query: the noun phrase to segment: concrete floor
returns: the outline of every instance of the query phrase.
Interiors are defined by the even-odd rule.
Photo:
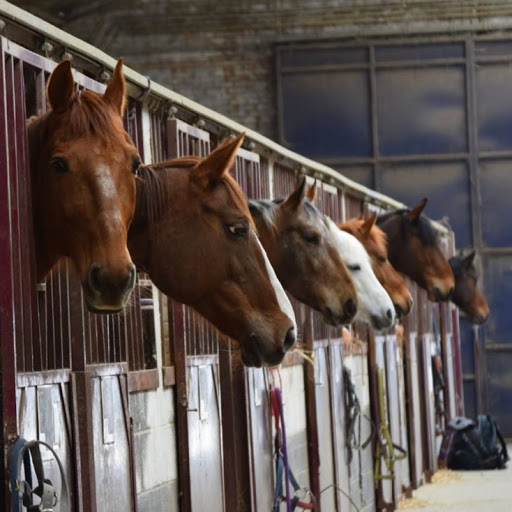
[[[507,469],[490,471],[473,471],[463,472],[441,471],[434,476],[434,483],[424,485],[415,491],[412,499],[401,502],[399,508],[411,512],[512,512],[512,462],[509,461]],[[512,446],[508,446],[509,454],[512,453]]]

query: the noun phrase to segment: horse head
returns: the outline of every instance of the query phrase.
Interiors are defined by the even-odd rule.
[[[249,200],[249,207],[255,222],[260,238],[279,279],[283,285],[295,298],[323,314],[324,320],[331,325],[349,324],[353,319],[357,310],[357,294],[351,277],[330,235],[328,226],[323,215],[305,196],[305,180],[304,178],[288,197],[272,201],[264,200]]]
[[[330,232],[343,260],[350,272],[356,287],[359,303],[358,311],[356,318],[372,324],[374,328],[378,330],[391,327],[395,319],[393,303],[373,271],[370,258],[363,245],[351,234],[338,228],[334,222],[329,219]]]
[[[465,256],[462,254],[450,258],[449,262],[455,278],[455,286],[452,298],[451,300],[469,317],[472,323],[477,324],[482,324],[487,321],[490,311],[486,300],[478,285],[478,274],[474,263],[475,251],[473,250]]]
[[[127,232],[135,207],[136,177],[141,162],[137,150],[123,127],[122,119],[125,97],[125,87],[121,58],[103,95],[90,91],[76,92],[70,61],[62,61],[50,76],[47,88],[47,96],[51,111],[30,121],[28,126],[31,172],[34,225],[38,279],[43,279],[61,256],[70,258],[80,277],[87,305],[91,312],[111,313],[122,309],[134,285],[135,269],[127,248]]]
[[[388,241],[388,248],[389,260],[396,270],[408,276],[427,292],[429,299],[433,301],[444,301],[449,300],[455,285],[453,273],[439,246],[438,235],[430,219],[421,213],[426,205],[428,199],[424,199],[411,209],[394,210],[377,217],[377,224],[386,234]]]
[[[293,346],[296,338],[295,317],[290,303],[259,240],[243,193],[229,172],[243,139],[243,134],[222,144],[205,158],[189,157],[164,162],[141,170],[141,179],[138,184],[136,213],[129,233],[129,247],[137,266],[148,272],[152,280],[160,290],[174,299],[192,307],[225,334],[240,344],[243,363],[248,366],[273,366],[281,362],[287,350]]]

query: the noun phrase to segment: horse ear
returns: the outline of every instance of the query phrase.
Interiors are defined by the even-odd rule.
[[[417,205],[410,209],[411,210],[407,213],[407,217],[410,222],[413,223],[417,221],[420,215],[425,207],[427,203],[427,198],[423,198]]]
[[[47,97],[52,110],[57,111],[62,111],[66,109],[74,94],[74,81],[71,69],[71,60],[64,60],[56,66],[49,79],[47,90]]]
[[[377,216],[377,212],[373,212],[363,223],[361,227],[361,230],[364,237],[368,237],[368,236],[376,221]]]
[[[213,183],[220,179],[224,173],[229,171],[234,162],[237,152],[244,140],[245,133],[241,133],[238,137],[228,139],[228,142],[224,141],[195,167],[193,171],[193,179],[197,181],[202,187],[206,188]]]
[[[124,111],[126,91],[125,82],[123,74],[123,56],[118,61],[111,77],[107,85],[107,87],[103,96],[104,100],[112,106],[116,112],[123,116]]]
[[[358,215],[357,220],[364,220],[365,216],[365,212],[364,211],[362,212]]]
[[[314,203],[316,196],[316,179],[313,184],[309,187],[308,188],[306,195],[307,199],[312,203]]]
[[[464,258],[463,262],[466,267],[469,268],[473,264],[476,254],[476,252],[473,248]]]
[[[294,210],[298,208],[302,203],[305,197],[305,191],[306,179],[307,178],[303,177],[300,183],[297,187],[288,197],[282,204],[282,208],[290,208]]]

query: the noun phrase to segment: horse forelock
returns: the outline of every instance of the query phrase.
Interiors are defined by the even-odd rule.
[[[75,95],[70,102],[69,108],[62,112],[54,112],[50,111],[49,116],[58,116],[59,122],[63,127],[63,132],[67,138],[76,138],[91,134],[106,140],[111,139],[114,134],[125,134],[121,124],[116,125],[113,121],[116,117],[120,120],[119,116],[109,104],[105,102],[102,96],[92,91],[82,91],[80,95]]]
[[[431,220],[424,215],[420,215],[414,223],[415,232],[425,246],[437,246],[439,236]],[[400,224],[404,239],[408,239],[411,235],[412,231],[410,222],[407,218],[407,214],[412,210],[409,209],[400,209],[387,212],[378,216],[377,220],[377,224],[380,225],[385,222],[394,217],[396,217]]]
[[[369,236],[372,241],[383,251],[387,251],[388,242],[386,233],[381,229],[378,226],[374,225],[370,231]]]

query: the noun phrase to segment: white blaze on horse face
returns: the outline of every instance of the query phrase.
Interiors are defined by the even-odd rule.
[[[264,259],[267,271],[272,285],[275,291],[277,300],[280,307],[283,313],[293,322],[293,326],[296,334],[297,330],[296,321],[293,309],[291,303],[275,273],[275,272],[261,243],[259,239],[255,234],[257,240],[262,252]]]
[[[375,328],[380,329],[390,327],[394,321],[394,306],[389,296],[376,277],[371,266],[371,260],[363,245],[352,235],[339,229],[333,221],[329,219],[329,229],[335,245],[340,253],[341,257],[348,269],[355,284],[358,297],[358,310],[355,318],[372,324]]]

